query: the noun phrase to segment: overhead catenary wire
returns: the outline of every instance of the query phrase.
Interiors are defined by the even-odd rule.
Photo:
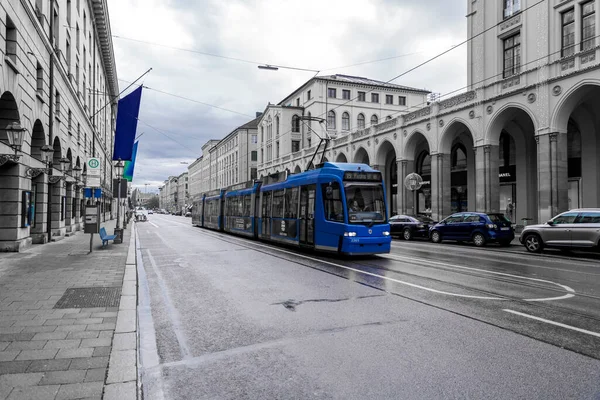
[[[389,83],[423,66],[436,59],[461,46],[495,28],[504,21],[498,23],[491,26],[476,34],[455,46],[449,49],[444,51],[429,59],[390,79],[385,83]],[[320,115],[321,117],[325,115],[330,111],[335,110],[357,99],[357,97],[355,97],[326,111]],[[541,0],[521,10],[521,13],[525,13],[532,8],[544,2],[546,0]],[[465,88],[458,88],[441,96],[443,97],[463,89]],[[278,136],[281,138],[288,134],[291,134],[291,129]],[[303,121],[300,122],[310,130],[308,131],[315,131]],[[263,64],[265,63],[252,62],[248,60],[243,60],[239,59],[238,61],[243,61],[258,64]],[[489,77],[479,82],[480,83],[502,74],[499,74],[492,77]],[[391,114],[394,115],[407,111],[405,110],[401,110]],[[536,62],[550,55],[550,54],[533,61]],[[366,94],[378,89],[374,89],[367,90]],[[409,107],[409,109],[418,107],[418,105]],[[187,51],[190,49],[179,49],[182,50]],[[171,46],[163,46],[167,48]],[[220,57],[223,58],[230,58],[228,57]],[[248,157],[248,154],[243,156]]]

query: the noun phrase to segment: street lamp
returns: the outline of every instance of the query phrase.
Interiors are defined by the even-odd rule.
[[[271,66],[271,65],[266,64],[264,65],[258,65],[258,68],[261,69],[268,70],[272,70],[277,71],[279,68],[275,66]]]
[[[9,145],[14,150],[14,154],[0,154],[0,166],[4,164],[9,161],[17,163],[21,156],[17,154],[23,144],[24,136],[26,129],[21,127],[20,123],[17,121],[10,123],[4,128],[7,134]]]

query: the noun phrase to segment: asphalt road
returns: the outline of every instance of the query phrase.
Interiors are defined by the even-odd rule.
[[[391,254],[359,259],[337,259],[293,250],[190,226],[190,218],[152,214],[148,222],[136,224],[138,235],[138,269],[140,281],[140,355],[143,390],[145,399],[412,399],[453,398],[502,399],[600,399],[600,264],[595,256],[533,255],[516,246],[506,251],[497,247],[475,248],[465,245],[394,241]]]

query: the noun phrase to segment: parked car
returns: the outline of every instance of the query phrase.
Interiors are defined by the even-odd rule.
[[[430,238],[432,242],[439,243],[443,240],[470,241],[477,246],[483,246],[490,242],[496,242],[503,246],[508,246],[514,238],[514,231],[511,221],[506,218],[503,214],[499,213],[461,212],[449,216],[435,225],[430,230]]]
[[[558,248],[566,250],[575,249],[595,248],[600,250],[600,209],[596,208],[589,208],[587,209],[575,209],[559,214],[544,224],[526,226],[523,230],[519,239],[529,252],[539,253],[546,247]]]
[[[143,207],[137,207],[135,211],[135,217],[136,221],[147,221],[147,210]]]
[[[415,237],[429,238],[429,233],[430,227],[436,224],[437,222],[426,216],[397,215],[389,218],[391,236],[400,236],[406,240],[411,240]]]
[[[154,214],[154,211],[152,210],[148,210],[148,215],[153,214]]]

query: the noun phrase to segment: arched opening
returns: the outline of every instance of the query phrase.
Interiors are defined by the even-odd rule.
[[[553,162],[566,169],[566,176],[560,176],[555,189],[559,202],[552,210],[553,214],[569,209],[580,207],[597,207],[600,202],[600,104],[597,100],[600,96],[600,86],[595,84],[584,84],[571,92],[559,106],[553,118],[553,125],[557,131],[562,133],[566,132],[566,143],[560,139],[561,133],[558,134],[558,144],[563,151],[557,151],[558,158]],[[545,219],[554,215],[543,215]],[[560,203],[561,198],[565,200]]]
[[[398,171],[396,159],[397,159],[395,148],[389,141],[385,140],[380,146],[377,151],[376,162],[383,175],[388,207],[388,216],[395,215],[398,210]]]
[[[57,169],[60,169],[60,160],[63,156],[62,155],[62,150],[60,142],[60,139],[57,137],[54,138],[53,147],[53,157],[52,164],[53,162],[53,167]]]
[[[364,129],[365,127],[365,118],[364,114],[360,113],[357,118],[357,129]]]
[[[34,124],[32,132],[31,151],[31,156],[36,159],[43,162],[43,157],[41,149],[46,143],[46,137],[44,131],[43,125],[40,120],[36,120]]]
[[[378,124],[378,116],[374,114],[371,116],[370,125],[373,126]]]
[[[402,195],[399,200],[401,203],[400,208],[400,212],[404,214],[423,215],[432,216],[432,196],[431,171],[431,160],[429,143],[426,137],[423,133],[417,131],[410,135],[404,149],[404,153],[402,157],[400,176],[399,183]],[[413,192],[405,188],[403,183],[406,176],[414,172],[421,176],[423,180],[421,188]]]
[[[355,154],[354,159],[354,163],[360,163],[370,165],[370,162],[369,157],[367,152],[364,148],[360,147]]]
[[[496,116],[490,127],[490,143],[492,147],[490,157],[497,157],[498,170],[492,169],[492,173],[498,176],[497,181],[492,181],[491,196],[489,204],[490,211],[501,212],[514,223],[521,224],[525,221],[534,222],[538,220],[537,155],[538,151],[535,139],[535,129],[533,120],[525,110],[515,107],[509,107]],[[492,167],[496,162],[493,158],[491,162]],[[497,142],[498,148],[494,148]],[[495,179],[495,175],[490,178]]]
[[[337,155],[336,162],[343,163],[348,163],[347,158],[344,153],[340,153]]]
[[[294,174],[297,174],[301,172],[301,169],[299,165],[297,165],[294,169]]]
[[[17,104],[13,95],[9,92],[5,92],[0,98],[0,141],[9,144],[8,140],[8,136],[4,128],[10,124],[14,122],[20,122],[19,112],[18,111]]]
[[[349,113],[345,112],[342,115],[342,130],[347,131],[351,130],[350,129],[350,118]]]
[[[440,150],[442,154],[441,160],[443,164],[441,170],[442,193],[438,193],[438,203],[442,206],[438,210],[438,218],[444,217],[455,212],[476,211],[475,170],[475,157],[472,133],[466,124],[459,121],[451,122],[442,135]]]

